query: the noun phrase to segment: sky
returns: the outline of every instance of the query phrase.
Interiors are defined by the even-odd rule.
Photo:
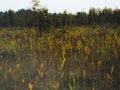
[[[75,13],[81,11],[83,11],[88,12],[90,8],[94,8],[92,7],[97,8],[103,9],[105,8],[120,9],[120,0],[40,0],[40,7],[43,7],[48,9],[48,11],[52,13],[57,12],[57,13],[62,12],[66,10],[68,12]],[[32,0],[0,0],[0,11],[6,11],[10,9],[16,11],[23,8],[24,9],[28,9],[32,7]]]

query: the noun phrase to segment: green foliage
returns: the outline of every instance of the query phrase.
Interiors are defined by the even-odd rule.
[[[92,26],[99,25],[107,25],[112,27],[116,27],[116,26],[120,25],[120,11],[119,9],[111,10],[113,9],[108,9],[106,8],[102,10],[93,8],[89,10],[89,13],[83,12],[78,12],[75,14],[68,13],[65,11],[62,13],[49,13],[49,11],[48,10],[44,8],[40,8],[38,4],[38,1],[34,0],[32,0],[36,2],[33,4],[33,8],[35,9],[30,10],[26,10],[22,9],[15,12],[11,10],[4,12],[0,12],[0,27],[35,27],[39,29],[41,31],[45,31],[52,27],[55,28],[73,27],[74,26],[84,26],[88,25]]]

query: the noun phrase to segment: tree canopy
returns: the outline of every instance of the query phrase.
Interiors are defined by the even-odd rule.
[[[107,24],[116,25],[120,25],[120,10],[118,9],[113,10],[109,8],[108,9],[106,8],[102,10],[97,9],[93,8],[89,10],[89,13],[83,12],[78,12],[75,14],[68,13],[65,11],[62,13],[49,13],[47,9],[42,8],[42,11],[35,11],[30,9],[26,10],[22,9],[17,11],[16,12],[11,10],[4,12],[0,12],[0,27],[36,27],[40,30],[45,29],[52,27],[58,27],[73,26],[90,25],[103,25]]]

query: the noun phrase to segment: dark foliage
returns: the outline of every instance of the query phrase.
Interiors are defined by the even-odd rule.
[[[4,12],[0,12],[0,27],[35,27],[39,29],[40,30],[46,30],[51,27],[56,27],[54,28],[69,26],[74,26],[89,25],[93,25],[91,26],[98,25],[110,25],[108,26],[115,25],[119,25],[120,23],[120,10],[118,9],[113,10],[111,9],[107,9],[101,10],[92,8],[92,9],[89,10],[89,13],[83,12],[78,12],[75,14],[68,13],[65,11],[62,13],[48,13],[48,10],[44,9],[43,10],[38,12],[30,10],[26,10],[22,9],[16,12],[15,12],[11,10]]]

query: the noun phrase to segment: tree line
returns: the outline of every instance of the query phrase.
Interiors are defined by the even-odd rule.
[[[108,24],[113,25],[120,25],[120,9],[116,9],[114,10],[106,8],[102,10],[93,8],[91,8],[88,13],[84,12],[78,12],[75,14],[68,13],[65,11],[62,13],[49,13],[47,9],[42,9],[42,11],[34,11],[29,9],[27,10],[23,9],[16,11],[17,12],[11,10],[4,12],[0,12],[0,27],[36,27],[41,30],[42,29],[46,29],[52,27],[59,28],[67,26],[75,26],[90,25],[104,25]]]

